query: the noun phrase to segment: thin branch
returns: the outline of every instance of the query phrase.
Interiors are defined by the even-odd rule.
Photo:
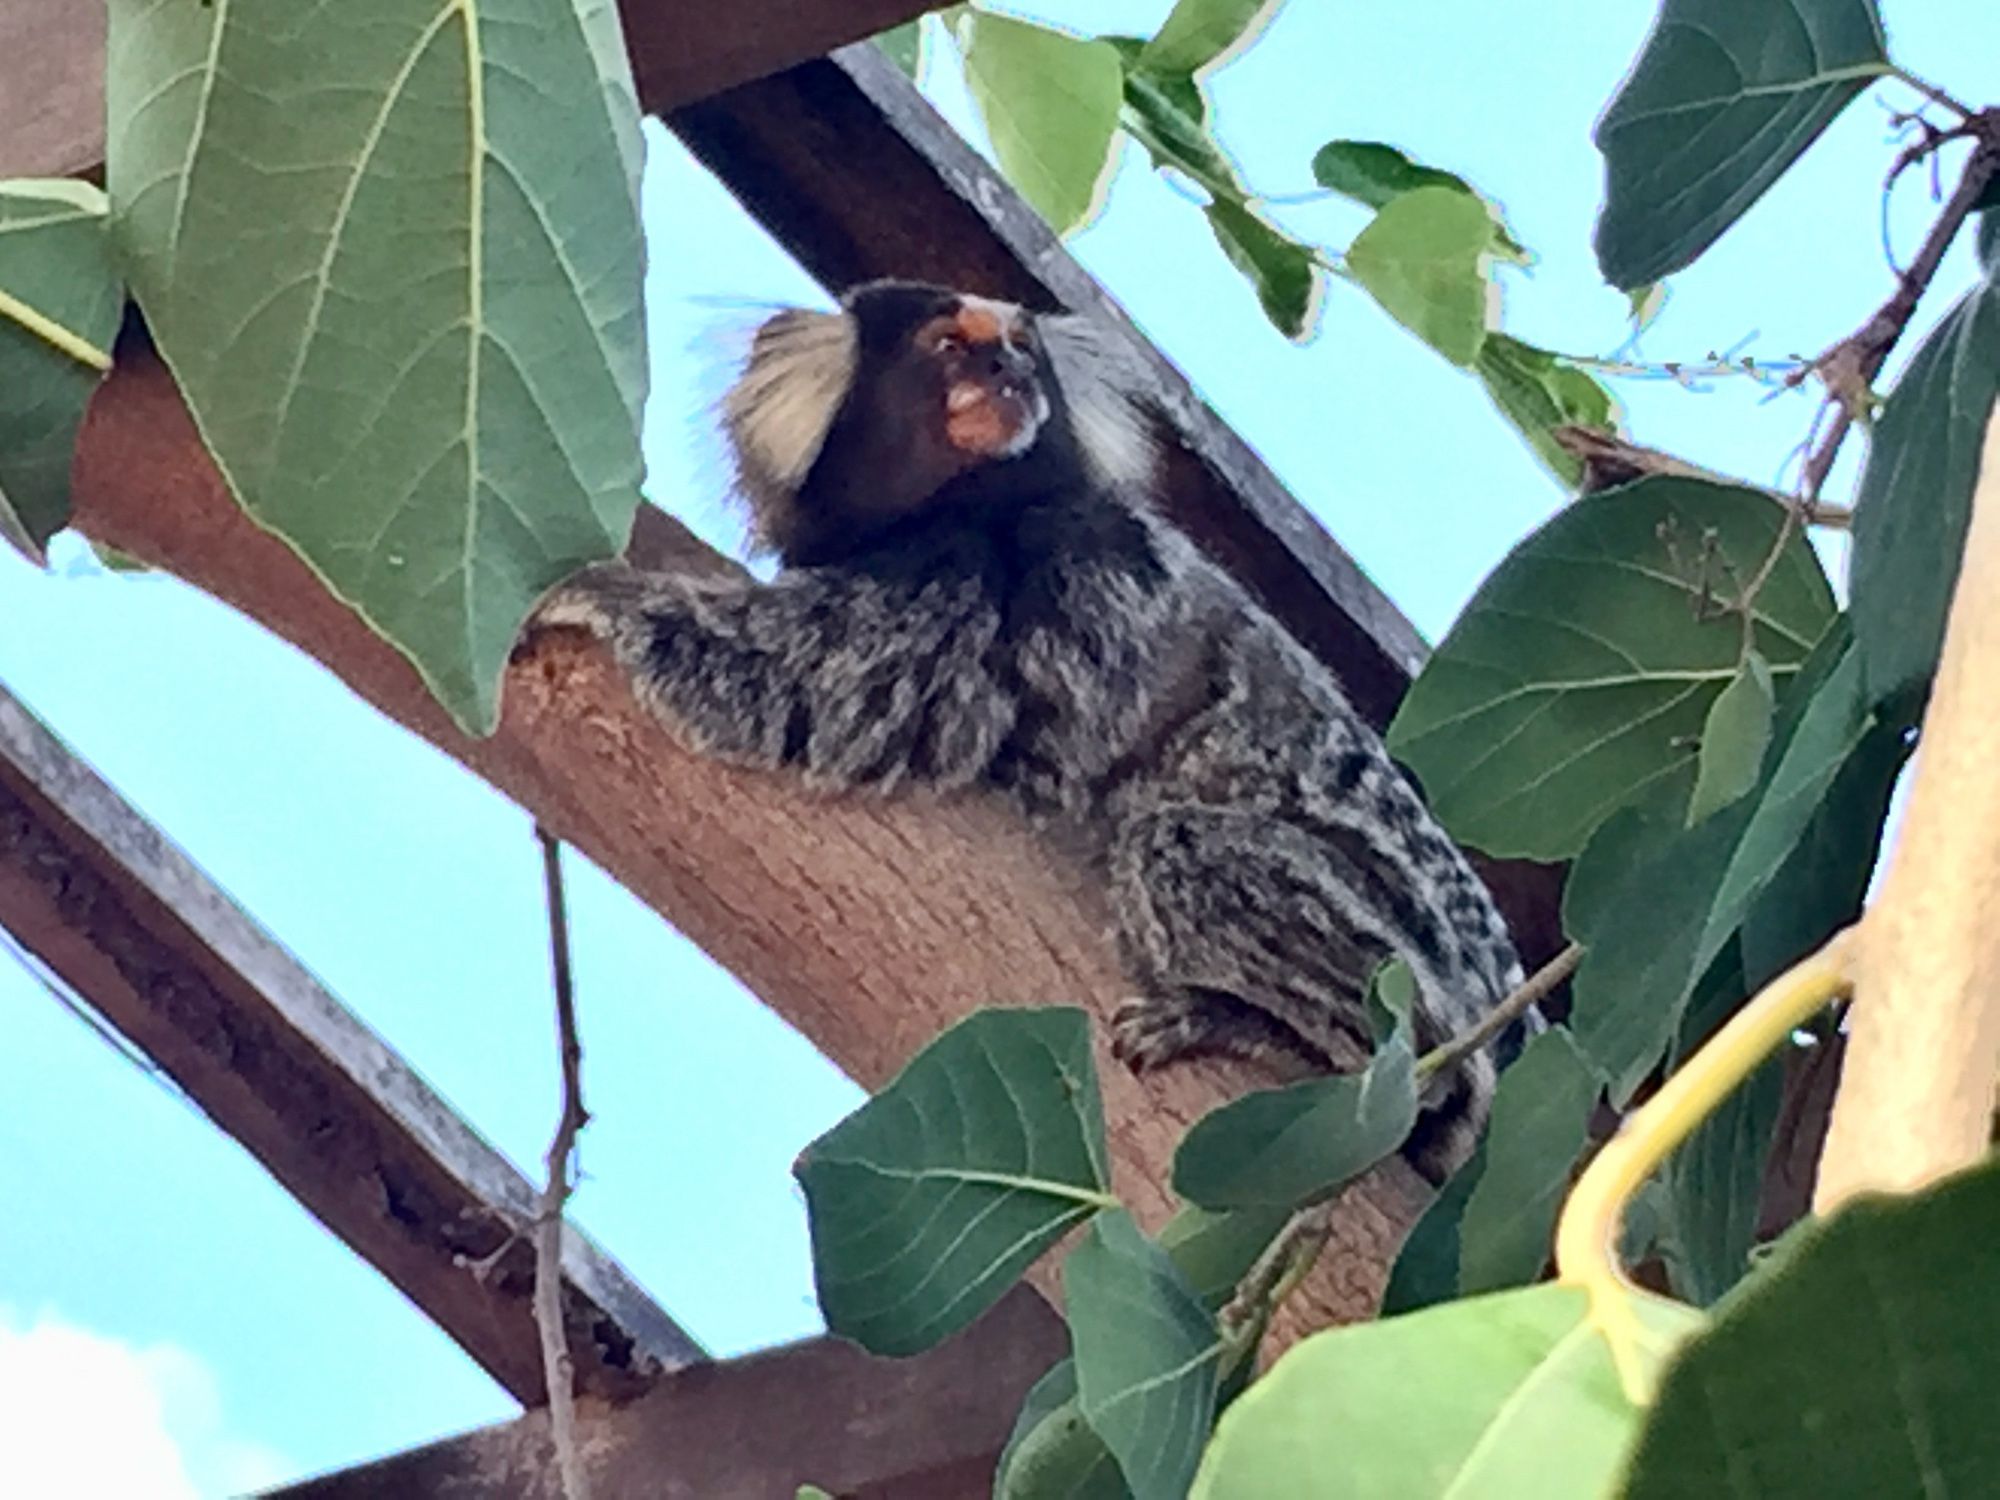
[[[1934,102],[1956,113],[1963,119],[1972,119],[1977,113],[1940,88],[1900,67],[1891,66],[1889,75]]]
[[[1816,502],[1859,408],[1870,401],[1870,389],[1907,326],[1957,234],[2000,168],[2000,110],[1988,110],[1969,116],[1964,132],[1978,141],[1957,186],[1937,218],[1911,266],[1900,274],[1897,289],[1856,332],[1829,349],[1809,367],[1820,374],[1834,402],[1830,426],[1806,463],[1800,492],[1807,505]]]
[[[1219,1324],[1229,1338],[1241,1338],[1278,1307],[1311,1270],[1330,1237],[1336,1201],[1331,1199],[1308,1205],[1294,1213],[1246,1273],[1235,1294],[1219,1315]]]
[[[1472,1026],[1425,1054],[1415,1064],[1419,1083],[1459,1065],[1464,1060],[1483,1049],[1536,1004],[1554,992],[1576,970],[1585,949],[1573,941]]]
[[[576,1020],[569,934],[561,864],[561,842],[537,825],[536,836],[541,844],[549,925],[559,1047],[562,1100],[560,1118],[546,1158],[546,1183],[541,1195],[535,1229],[535,1277],[533,1302],[547,1380],[550,1427],[565,1500],[588,1500],[589,1491],[576,1431],[573,1366],[563,1316],[561,1270],[565,1207],[571,1190],[567,1172],[581,1130],[589,1119],[581,1093],[581,1047]]]

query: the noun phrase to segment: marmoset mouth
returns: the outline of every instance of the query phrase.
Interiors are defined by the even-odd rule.
[[[946,434],[950,445],[961,452],[984,458],[1009,458],[1026,450],[1035,439],[1043,414],[1019,387],[1011,383],[996,388],[977,381],[963,381],[951,386],[946,397]]]

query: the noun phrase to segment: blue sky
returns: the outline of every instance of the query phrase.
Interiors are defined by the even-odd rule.
[[[538,858],[525,814],[374,713],[310,660],[171,579],[106,575],[71,546],[47,575],[0,554],[0,682],[24,699],[533,1176],[555,1112]],[[84,1452],[166,1443],[153,1492],[204,1494],[338,1466],[512,1414],[511,1402],[450,1343],[185,1103],[107,1048],[0,951],[0,1491],[34,1492],[20,1468],[65,1439],[59,1401],[30,1411],[3,1393],[51,1388],[57,1369],[112,1370],[127,1398],[85,1411]],[[576,1215],[695,1334],[724,1356],[815,1330],[803,1221],[787,1169],[797,1149],[856,1102],[854,1088],[653,914],[571,856],[590,1125]],[[1499,554],[1562,499],[1474,382],[1414,342],[1352,288],[1330,287],[1317,340],[1297,349],[1270,331],[1195,212],[1131,152],[1077,253],[1427,634],[1437,636]],[[1508,331],[1559,350],[1604,354],[1625,339],[1625,300],[1598,281],[1588,245],[1601,182],[1588,130],[1648,28],[1648,4],[1499,7],[1459,0],[1412,9],[1295,3],[1213,86],[1223,135],[1258,191],[1299,193],[1315,147],[1339,136],[1389,140],[1496,197],[1539,264],[1506,280]],[[1879,182],[1892,152],[1884,109],[1864,98],[1740,228],[1682,278],[1643,348],[1652,359],[1693,358],[1741,343],[1767,359],[1816,351],[1857,324],[1888,291]],[[816,289],[665,136],[653,130],[647,190],[655,393],[647,424],[651,494],[719,540],[731,537],[713,445],[691,438],[715,377],[701,362],[724,303],[820,300]],[[1775,482],[1812,409],[1736,380],[1693,394],[1663,382],[1619,382],[1631,435],[1712,466]],[[1970,0],[1886,0],[1898,60],[1964,96],[1986,98],[1974,59],[2000,58],[2000,9]],[[1291,227],[1338,248],[1361,224],[1358,212],[1323,203],[1285,209]],[[1889,237],[1907,260],[1930,212],[1914,173],[1895,196]],[[1099,0],[1090,14],[1108,30],[1150,31],[1167,0]],[[936,68],[929,87],[962,126],[969,117],[952,69]],[[1954,289],[1970,274],[1962,247],[1943,278]],[[1951,293],[1941,288],[1918,318],[1927,327]]]

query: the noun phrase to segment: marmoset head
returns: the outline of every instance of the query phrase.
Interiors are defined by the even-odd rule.
[[[757,543],[792,564],[828,561],[867,543],[873,535],[931,506],[1002,502],[1069,485],[1120,488],[1147,484],[1153,473],[1154,449],[1128,383],[1119,381],[1097,332],[1080,317],[1032,314],[1017,306],[925,284],[885,281],[860,286],[844,297],[840,313],[789,308],[759,327],[743,372],[722,403],[723,418]]]

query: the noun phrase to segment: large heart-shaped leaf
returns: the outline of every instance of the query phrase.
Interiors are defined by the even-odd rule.
[[[1072,1008],[980,1010],[937,1038],[876,1096],[808,1147],[794,1170],[807,1196],[818,1298],[829,1328],[879,1354],[920,1353],[970,1322],[1067,1230],[1117,1201],[1110,1196],[1104,1128],[1085,1012]]]
[[[1113,147],[1123,98],[1124,74],[1118,51],[1108,42],[1087,39],[965,6],[957,14],[956,35],[963,54],[967,84],[985,122],[998,162],[1010,182],[1059,235],[1081,227],[1095,213],[1114,164]]]
[[[1941,648],[1947,611],[1955,587],[1985,430],[2000,387],[2000,213],[1989,212],[1980,219],[1977,244],[1983,278],[1931,331],[1886,402],[1876,425],[1855,508],[1852,613],[1870,702],[1916,699],[1926,690]]]
[[[1165,1250],[1141,1234],[1123,1211],[1101,1215],[1064,1264],[1065,1303],[1074,1343],[1078,1402],[1085,1419],[1115,1457],[1135,1500],[1179,1500],[1187,1491],[1215,1408],[1223,1346],[1214,1321]]]
[[[1668,1370],[1637,1450],[1625,1494],[1632,1500],[1706,1500],[1717,1495],[1755,1495],[1761,1500],[1820,1500],[1829,1496],[1981,1496],[2000,1470],[2000,1426],[1991,1421],[1992,1393],[2000,1379],[2000,1300],[1992,1295],[1991,1248],[2000,1235],[2000,1171],[1990,1162],[1915,1197],[1866,1199],[1787,1240],[1776,1256],[1720,1305],[1708,1330],[1688,1343]]]
[[[1663,0],[1657,21],[1632,72],[1600,121],[1594,136],[1606,163],[1606,202],[1595,234],[1599,263],[1607,281],[1632,291],[1688,265],[1750,207],[1855,97],[1891,69],[1875,0]]]
[[[124,258],[152,330],[224,475],[248,512],[295,547],[332,589],[407,655],[460,724],[483,731],[496,720],[499,676],[520,625],[540,594],[581,564],[622,550],[639,494],[639,419],[647,385],[641,295],[638,113],[615,10],[608,0],[483,0],[425,8],[378,0],[331,5],[281,0],[255,6],[114,0],[109,13],[107,174]]]
[[[1683,784],[1692,774],[1691,752],[1715,698],[1737,673],[1744,645],[1743,620],[1722,607],[1758,569],[1779,539],[1783,509],[1763,493],[1691,478],[1658,477],[1577,501],[1521,543],[1488,578],[1412,687],[1390,728],[1390,747],[1421,779],[1437,814],[1458,840],[1495,855],[1553,860],[1574,856],[1610,812],[1661,783]],[[1835,610],[1831,593],[1811,547],[1795,534],[1788,539],[1753,606],[1755,645],[1778,680],[1785,681],[1824,631]]]
[[[104,194],[87,183],[65,180],[0,180],[0,537],[41,562],[44,544],[68,521],[71,456],[85,406],[108,365],[123,299],[123,286],[111,260]]]
[[[1289,1500],[1298,1496],[1381,1496],[1398,1500],[1530,1496],[1538,1500],[1602,1500],[1643,1417],[1621,1390],[1607,1346],[1585,1315],[1585,1294],[1572,1286],[1545,1285],[1451,1303],[1409,1315],[1315,1334],[1290,1350],[1223,1415],[1195,1482],[1193,1500]],[[1635,1310],[1647,1335],[1643,1354],[1655,1365],[1698,1320],[1691,1310],[1652,1298],[1637,1298]]]

